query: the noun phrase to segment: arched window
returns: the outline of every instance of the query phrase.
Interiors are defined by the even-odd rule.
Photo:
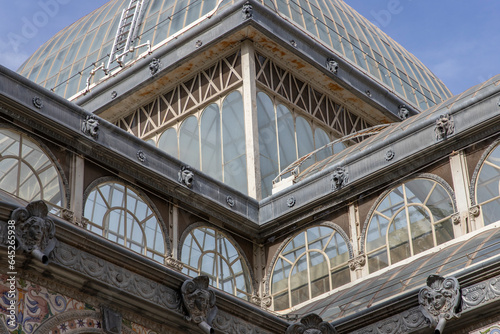
[[[51,213],[58,214],[65,205],[65,194],[63,185],[63,181],[55,164],[38,144],[24,134],[16,132],[11,129],[0,129],[0,189],[16,196],[28,202],[36,200],[44,200],[50,207]]]
[[[112,241],[131,249],[132,250],[163,263],[168,247],[166,239],[159,220],[159,216],[156,211],[145,197],[127,185],[117,182],[112,181],[110,182],[102,182],[90,187],[90,191],[86,199],[85,204],[84,215],[89,221],[88,229]]]
[[[200,226],[189,231],[182,243],[181,256],[181,260],[184,264],[183,273],[193,277],[201,275],[207,275],[210,279],[210,284],[217,288],[246,300],[250,300],[252,290],[250,273],[248,266],[241,253],[236,247],[235,244],[219,231],[210,227]]]
[[[369,271],[373,272],[410,257],[454,238],[451,216],[455,211],[454,202],[448,190],[435,180],[426,178],[418,178],[406,182],[388,192],[377,203],[369,221],[366,231],[366,238],[365,249],[368,260]]]
[[[173,157],[178,158],[178,148],[177,133],[175,129],[176,128],[171,127],[164,131],[161,135],[158,142],[158,148],[173,156]]]
[[[500,146],[496,146],[483,160],[484,160],[480,166],[479,172],[477,175],[475,189],[475,200],[478,205],[480,205],[483,218],[484,225],[488,225],[497,222],[500,218],[500,157]]]
[[[271,279],[271,295],[273,299],[274,310],[283,310],[313,298],[342,285],[350,282],[350,272],[348,266],[348,261],[352,252],[349,247],[346,236],[339,233],[340,229],[322,225],[312,227],[296,235],[283,246],[274,263]]]

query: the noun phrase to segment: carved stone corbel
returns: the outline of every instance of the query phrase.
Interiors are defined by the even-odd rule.
[[[447,320],[450,320],[451,318],[460,316],[460,306],[461,298],[460,287],[457,279],[453,277],[445,278],[438,275],[430,275],[427,279],[427,286],[422,288],[419,293],[418,298],[421,310],[425,317],[430,320],[431,326],[435,327],[435,333],[442,333]]]
[[[182,271],[183,267],[183,263],[180,261],[170,256],[165,258],[165,265],[166,265],[172,268],[177,271]]]
[[[326,63],[326,69],[330,72],[334,74],[337,74],[339,65],[338,66],[338,62],[335,59],[331,58],[327,58]]]
[[[303,317],[300,321],[300,323],[290,325],[286,330],[285,334],[300,334],[304,333],[311,334],[335,334],[337,333],[334,327],[329,323],[325,321],[319,316],[315,314],[310,314]]]
[[[453,117],[449,114],[444,114],[446,115],[441,115],[438,117],[440,118],[436,120],[435,128],[435,132],[436,140],[444,139],[448,136],[454,133],[455,126],[454,125]]]
[[[469,219],[471,223],[471,224],[475,224],[476,219],[479,217],[480,213],[480,206],[478,205],[476,205],[469,208]]]
[[[122,334],[122,315],[116,311],[112,310],[105,306],[102,306],[102,327],[103,331],[107,334]]]
[[[348,261],[349,266],[352,271],[356,270],[360,270],[365,266],[366,262],[366,258],[364,254],[362,254],[355,257],[353,258]]]
[[[51,218],[48,217],[48,209],[46,204],[42,200],[29,203],[25,208],[18,208],[13,211],[10,217],[15,223],[16,228],[15,233],[17,243],[17,247],[25,252],[30,254],[44,264],[48,263],[50,254],[56,245],[55,230],[55,225]]]
[[[349,175],[346,167],[337,167],[335,171],[333,173],[331,178],[332,184],[332,191],[337,190],[343,187],[348,183],[348,179]]]
[[[209,278],[206,276],[199,276],[191,280],[186,280],[182,285],[181,290],[182,300],[188,315],[185,320],[191,321],[198,325],[202,329],[204,333],[210,334],[214,333],[214,329],[212,327],[212,322],[217,315],[216,298],[214,291],[209,286]]]

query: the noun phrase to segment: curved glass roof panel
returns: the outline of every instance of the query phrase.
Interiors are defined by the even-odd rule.
[[[341,0],[259,0],[266,6],[277,13],[282,18],[303,31],[316,41],[332,51],[336,55],[346,60],[418,109],[423,110],[434,105],[451,96],[450,91],[436,76],[415,57]],[[18,72],[39,84],[67,98],[86,88],[87,84],[96,82],[104,76],[104,71],[99,71],[87,82],[91,72],[95,67],[108,62],[122,12],[132,2],[141,0],[112,0],[58,33],[41,47],[19,68]],[[134,43],[136,47],[150,41],[152,48],[212,11],[234,3],[234,0],[144,0]],[[147,49],[139,48],[124,57],[123,61],[132,60]]]

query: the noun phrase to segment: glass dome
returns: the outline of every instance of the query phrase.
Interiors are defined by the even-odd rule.
[[[333,54],[344,59],[420,110],[424,110],[438,103],[452,95],[445,85],[426,67],[415,57],[341,0],[261,0],[264,5],[278,14],[282,18],[303,31],[318,43],[331,50]],[[20,74],[64,97],[69,98],[86,87],[90,72],[97,66],[108,61],[122,13],[131,3],[140,0],[113,0],[58,33],[35,52],[18,70]],[[242,6],[233,0],[145,0],[133,43],[137,46],[150,41],[152,47],[161,44],[168,38],[179,34],[198,20],[202,20],[212,11],[216,11],[214,15],[222,8],[232,4]],[[124,57],[124,61],[133,59],[147,50],[141,47]],[[97,82],[105,75],[103,71],[97,71],[90,82]]]

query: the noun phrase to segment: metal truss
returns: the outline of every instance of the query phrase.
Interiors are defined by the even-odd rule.
[[[235,87],[241,84],[242,80],[241,65],[241,56],[239,51],[221,59],[211,66],[202,70],[189,79],[176,85],[165,93],[159,95],[152,101],[147,104],[140,107],[131,114],[121,118],[115,122],[115,125],[140,138],[145,139],[149,137],[177,121],[182,116],[202,107],[214,97]]]
[[[351,112],[343,105],[334,100],[329,94],[320,91],[314,88],[308,83],[292,74],[289,70],[282,67],[269,58],[257,53],[255,54],[256,70],[256,78],[257,82],[289,102],[295,107],[309,114],[324,124],[337,131],[340,136],[344,136],[355,133],[372,126],[361,117]]]

